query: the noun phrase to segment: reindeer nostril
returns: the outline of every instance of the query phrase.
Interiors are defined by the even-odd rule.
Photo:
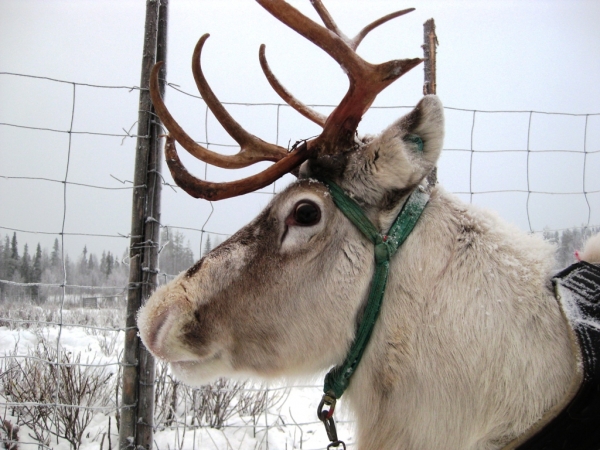
[[[153,355],[162,360],[170,362],[177,358],[181,359],[186,357],[184,344],[181,340],[182,328],[191,318],[191,302],[183,287],[183,282],[170,288],[164,286],[158,289],[140,310],[137,317],[139,335],[144,345]]]

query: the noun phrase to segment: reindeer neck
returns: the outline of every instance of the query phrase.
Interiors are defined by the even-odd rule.
[[[337,438],[333,416],[336,400],[340,398],[348,386],[351,378],[359,364],[369,340],[378,317],[385,291],[389,272],[390,260],[412,231],[426,206],[430,195],[418,188],[413,191],[399,213],[396,219],[386,234],[381,233],[368,218],[358,204],[351,198],[337,185],[328,179],[321,180],[328,188],[336,205],[342,212],[374,245],[375,269],[365,310],[352,345],[343,363],[331,369],[326,376],[324,386],[324,395],[318,410],[319,417],[324,423],[333,447],[342,443]],[[326,405],[329,409],[323,410]]]

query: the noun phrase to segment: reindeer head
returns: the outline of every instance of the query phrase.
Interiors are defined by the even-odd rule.
[[[310,0],[326,27],[319,26],[282,0],[256,0],[271,14],[324,50],[342,66],[349,78],[349,88],[341,102],[327,118],[295,99],[277,80],[267,65],[263,45],[260,52],[261,65],[271,85],[286,102],[306,117],[322,126],[324,131],[317,137],[304,142],[291,151],[265,142],[243,130],[220,104],[205,80],[200,65],[200,54],[208,35],[204,35],[197,44],[193,58],[193,73],[200,92],[215,116],[242,148],[236,156],[225,156],[214,153],[194,142],[170,115],[158,93],[157,75],[160,63],[153,70],[151,92],[156,111],[169,131],[165,150],[168,165],[177,184],[194,197],[216,200],[244,194],[268,185],[286,173],[296,169],[300,179],[275,197],[258,217],[170,283],[158,289],[139,313],[138,322],[143,342],[156,356],[170,362],[176,374],[189,384],[199,384],[221,375],[250,374],[268,377],[319,371],[341,362],[352,341],[368,291],[374,265],[372,245],[335,206],[325,185],[315,180],[325,177],[335,182],[359,203],[376,226],[386,232],[411,192],[416,189],[435,164],[441,150],[443,135],[443,109],[436,96],[425,96],[414,109],[375,137],[357,138],[356,131],[359,122],[380,91],[419,63],[421,59],[397,60],[375,65],[368,63],[356,54],[356,49],[366,34],[379,25],[413,10],[392,13],[368,25],[352,40],[342,33],[319,0]],[[196,158],[219,167],[236,168],[267,160],[276,163],[257,175],[229,183],[213,183],[197,179],[183,167],[175,149],[175,139]]]

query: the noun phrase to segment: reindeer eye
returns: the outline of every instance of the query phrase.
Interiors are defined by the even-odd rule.
[[[293,214],[293,217],[296,224],[302,226],[311,226],[316,224],[320,221],[321,217],[321,212],[319,208],[315,203],[304,200],[296,204]]]

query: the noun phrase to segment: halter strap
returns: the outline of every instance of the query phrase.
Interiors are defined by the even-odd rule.
[[[414,189],[387,234],[381,234],[365,214],[356,201],[351,198],[337,185],[331,180],[321,180],[328,188],[336,205],[342,212],[374,245],[374,255],[376,264],[366,308],[353,343],[343,363],[331,369],[326,376],[324,385],[325,403],[329,406],[342,396],[349,384],[350,380],[362,357],[371,335],[378,316],[385,291],[389,269],[389,261],[411,232],[429,200],[429,195],[419,189]],[[333,412],[333,406],[327,413],[331,416]]]

